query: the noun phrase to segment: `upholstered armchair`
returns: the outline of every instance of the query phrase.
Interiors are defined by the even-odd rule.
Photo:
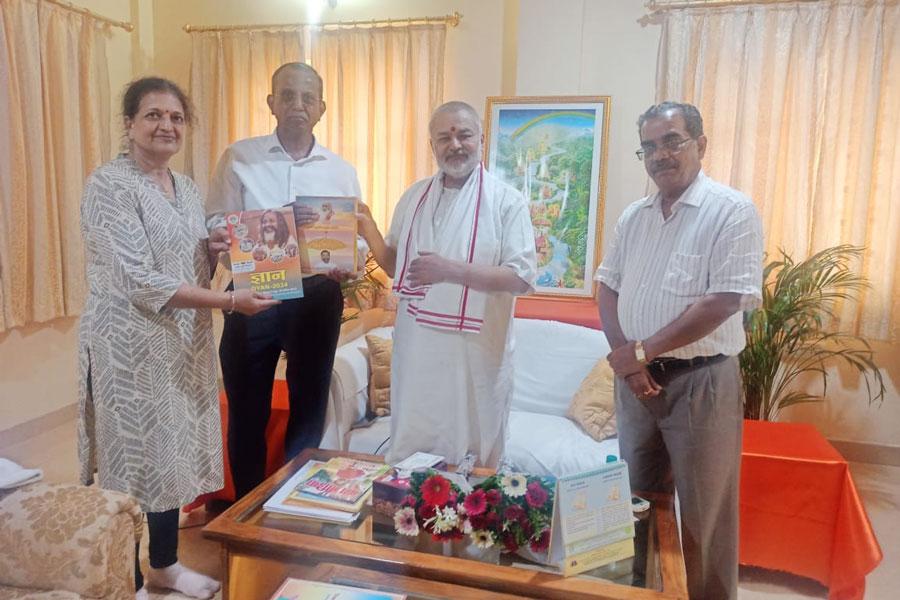
[[[134,597],[134,552],[142,530],[141,510],[136,501],[124,494],[83,486],[36,483],[8,492],[0,491],[0,600],[17,599],[87,599],[122,600]]]

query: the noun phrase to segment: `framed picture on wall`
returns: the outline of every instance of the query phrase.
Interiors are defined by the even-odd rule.
[[[536,288],[538,295],[574,299],[594,296],[593,276],[601,258],[601,237],[606,181],[610,96],[573,97],[488,97],[485,114],[486,125],[485,164],[489,171],[524,194],[529,203],[536,244],[538,269]]]

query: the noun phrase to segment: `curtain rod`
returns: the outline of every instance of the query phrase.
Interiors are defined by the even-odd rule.
[[[645,4],[646,9],[651,13],[655,13],[673,9],[691,8],[695,8],[735,6],[755,4],[775,4],[799,2],[818,2],[822,0],[648,0]]]
[[[60,7],[67,10],[89,16],[94,19],[129,32],[134,31],[134,25],[129,22],[114,20],[96,13],[92,11],[63,0],[41,0]]]
[[[455,10],[453,14],[440,17],[421,17],[398,19],[364,20],[341,21],[315,24],[311,23],[278,24],[260,25],[207,26],[197,26],[188,24],[183,26],[183,30],[188,33],[197,32],[243,31],[262,30],[293,29],[303,27],[312,27],[327,30],[362,28],[372,28],[419,25],[445,23],[452,27],[457,27],[463,15]]]

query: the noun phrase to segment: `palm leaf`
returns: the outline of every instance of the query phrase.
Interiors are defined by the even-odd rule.
[[[799,403],[823,401],[827,392],[827,367],[832,364],[843,364],[857,371],[864,378],[869,403],[880,403],[886,394],[882,375],[874,361],[874,353],[866,340],[848,333],[832,330],[840,303],[856,302],[861,291],[869,287],[868,281],[853,270],[853,265],[863,254],[864,248],[848,245],[840,245],[825,249],[798,263],[781,249],[779,258],[765,265],[763,272],[762,306],[745,317],[746,346],[740,357],[744,391],[745,418],[770,420],[775,418],[781,409]],[[813,373],[821,382],[821,395],[796,390],[798,377]]]

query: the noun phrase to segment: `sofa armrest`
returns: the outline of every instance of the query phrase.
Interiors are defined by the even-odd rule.
[[[134,546],[140,539],[142,528],[142,514],[137,502],[125,494],[85,486],[37,483],[16,490],[0,498],[0,584],[25,588],[71,591],[88,598],[119,598],[134,594]]]
[[[347,450],[348,434],[354,425],[366,416],[368,401],[368,388],[370,369],[368,347],[364,335],[360,336],[338,347],[335,357],[329,394],[329,411],[334,417],[333,425],[340,443],[340,450]],[[367,333],[385,338],[392,338],[393,327],[377,327]]]

